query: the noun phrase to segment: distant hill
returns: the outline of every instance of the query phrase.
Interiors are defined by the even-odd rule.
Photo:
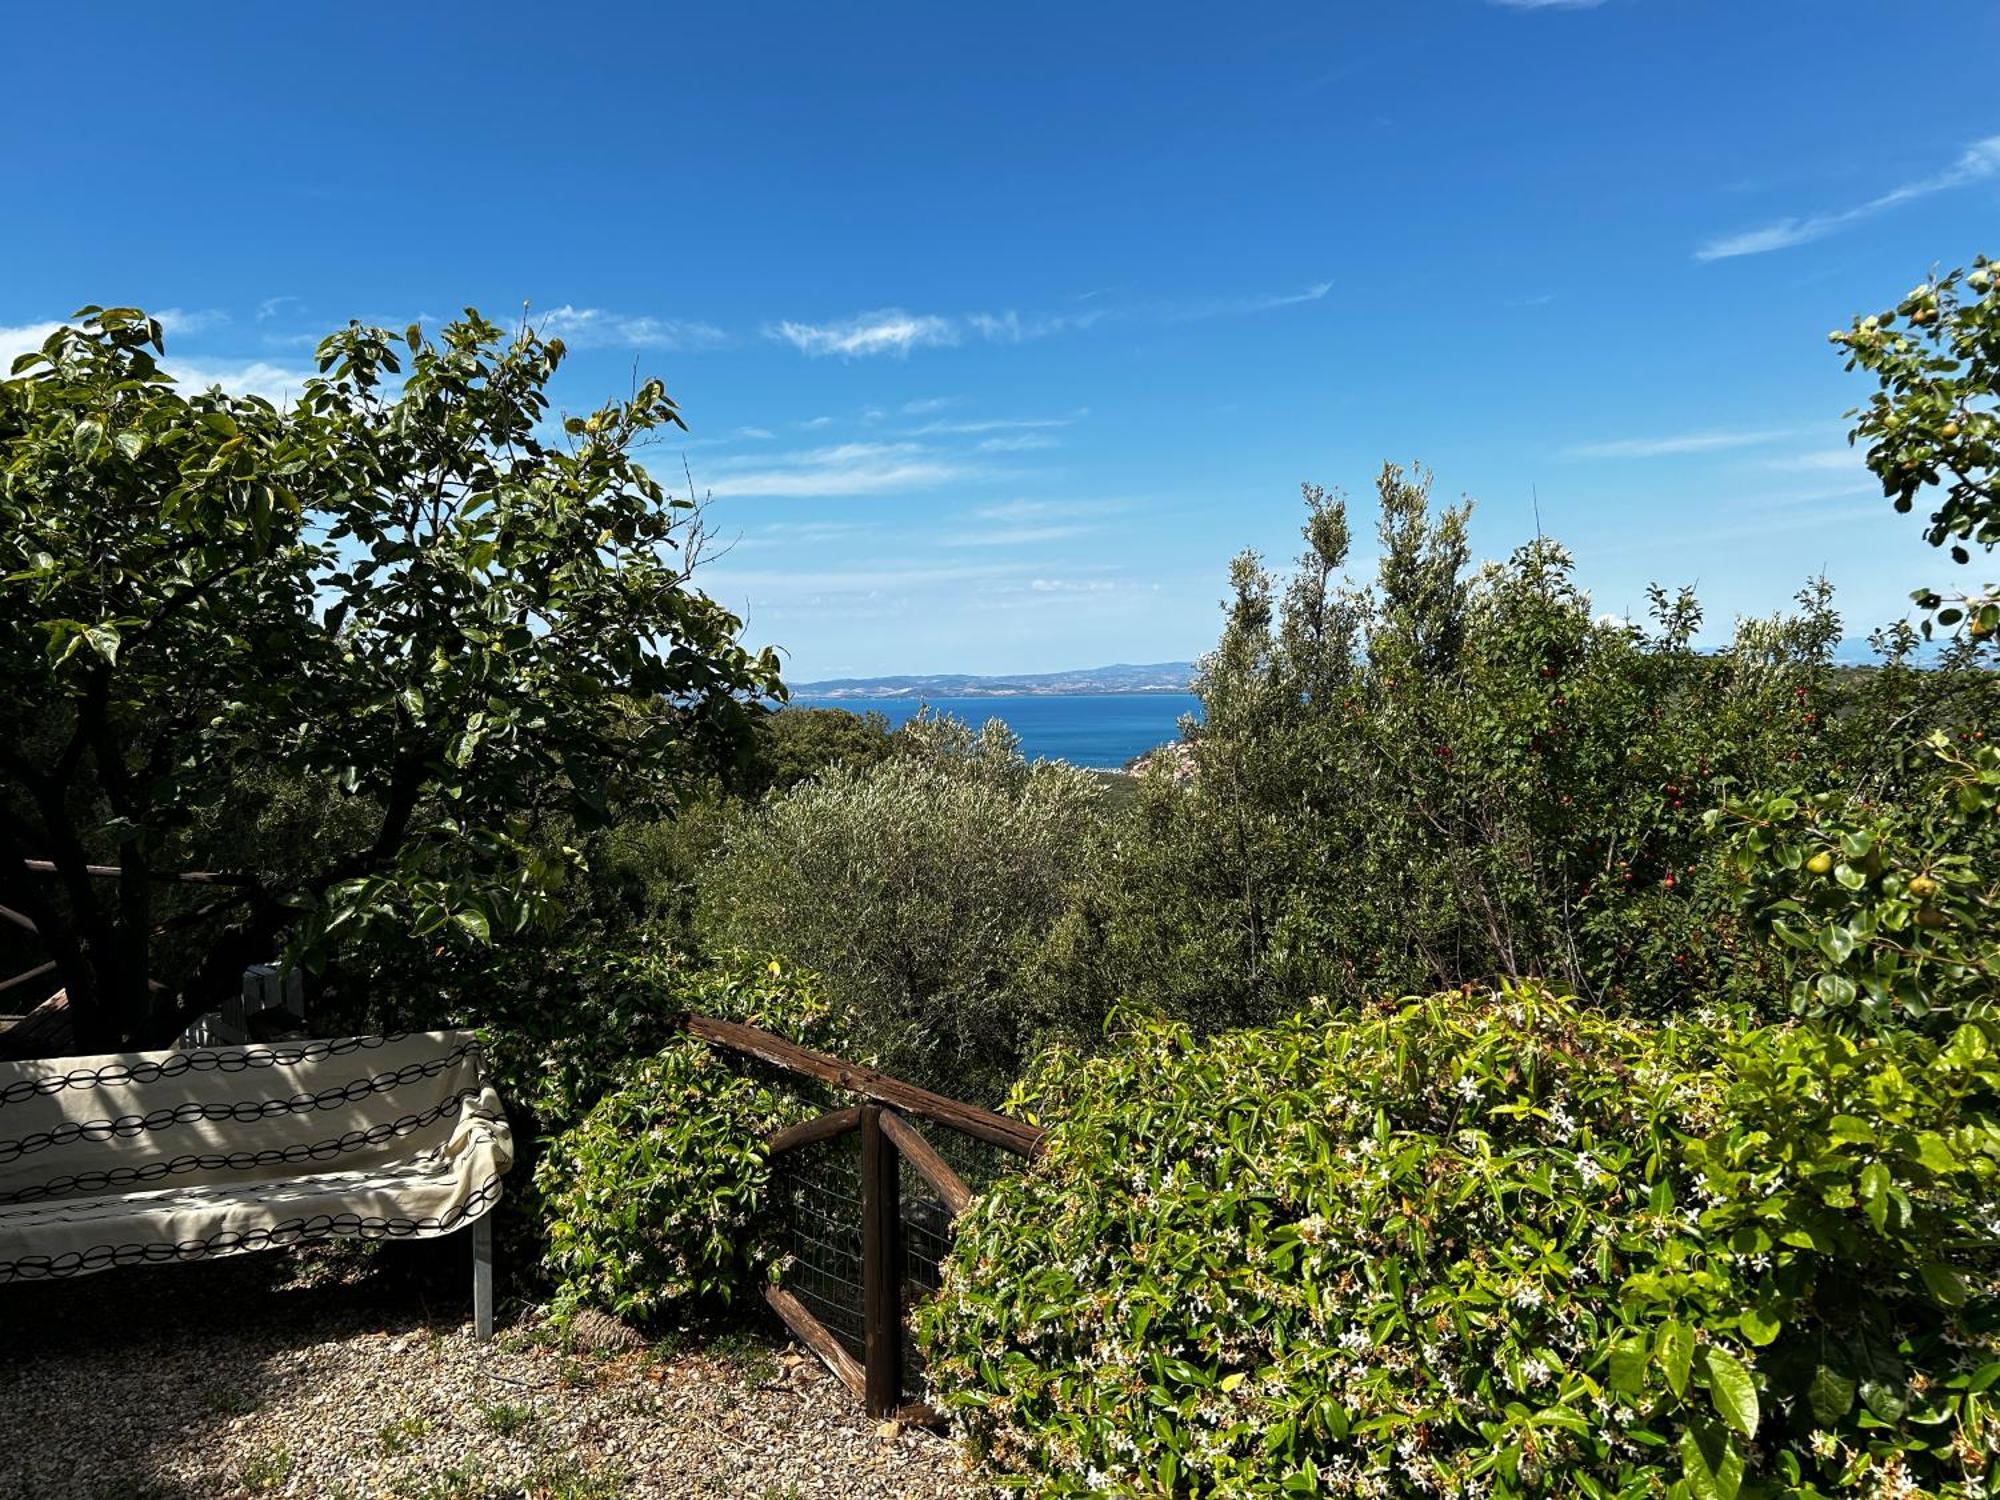
[[[789,684],[794,698],[845,699],[857,700],[1038,695],[1042,696],[1186,692],[1194,674],[1194,664],[1186,661],[1148,664],[1118,664],[1059,672],[997,676],[946,674],[837,679]]]

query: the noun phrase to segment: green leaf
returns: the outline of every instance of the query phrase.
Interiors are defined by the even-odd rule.
[[[1854,1379],[1830,1366],[1820,1365],[1806,1388],[1806,1401],[1815,1419],[1821,1426],[1831,1426],[1839,1422],[1852,1409],[1856,1392],[1856,1383]]]
[[[93,419],[87,419],[77,423],[72,433],[72,450],[78,460],[87,462],[95,459],[105,446],[105,430],[102,423]]]
[[[1949,1307],[1963,1306],[1968,1300],[1969,1293],[1964,1280],[1956,1270],[1942,1263],[1930,1262],[1920,1266],[1920,1274],[1926,1286],[1939,1303]]]
[[[1889,1192],[1891,1176],[1887,1167],[1879,1161],[1867,1163],[1859,1175],[1859,1196],[1864,1212],[1872,1225],[1879,1231],[1885,1226],[1889,1204]]]
[[[1908,1409],[1907,1387],[1900,1378],[1894,1381],[1871,1378],[1860,1382],[1857,1392],[1866,1411],[1882,1422],[1893,1424],[1901,1421]]]
[[[1671,1320],[1660,1329],[1656,1344],[1657,1354],[1669,1388],[1676,1397],[1684,1394],[1690,1373],[1694,1343],[1690,1328],[1677,1320]]]
[[[117,628],[107,624],[87,625],[81,633],[84,641],[107,665],[115,665],[122,638]]]
[[[1929,1171],[1942,1175],[1956,1171],[1960,1165],[1959,1160],[1941,1136],[1933,1131],[1923,1131],[1918,1133],[1915,1139],[1916,1150],[1914,1154],[1917,1161]]]
[[[1760,1346],[1768,1345],[1776,1339],[1782,1328],[1781,1321],[1761,1308],[1754,1306],[1746,1309],[1739,1318],[1739,1325],[1744,1334],[1753,1343]]]
[[[1635,1394],[1643,1391],[1645,1387],[1647,1362],[1647,1342],[1643,1333],[1636,1333],[1620,1340],[1612,1348],[1609,1363],[1609,1382],[1614,1389]]]
[[[491,934],[489,918],[484,912],[474,908],[465,908],[454,913],[454,920],[467,931],[483,942],[490,941]]]
[[[1735,1500],[1741,1486],[1744,1468],[1742,1455],[1727,1431],[1711,1423],[1699,1422],[1690,1425],[1682,1434],[1680,1452],[1685,1478],[1698,1500]]]
[[[1717,1411],[1729,1425],[1746,1438],[1754,1438],[1760,1419],[1759,1404],[1754,1381],[1749,1370],[1730,1353],[1714,1345],[1705,1347],[1705,1363],[1711,1398]]]

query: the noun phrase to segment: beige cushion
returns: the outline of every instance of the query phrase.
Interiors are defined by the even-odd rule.
[[[511,1136],[497,1094],[485,1079],[478,1041],[468,1033],[445,1032],[0,1063],[0,1284],[344,1237],[429,1237],[453,1232],[493,1207],[512,1156]]]

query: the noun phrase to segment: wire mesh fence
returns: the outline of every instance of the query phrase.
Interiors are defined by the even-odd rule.
[[[788,1152],[773,1162],[771,1193],[779,1249],[786,1257],[782,1283],[857,1361],[865,1359],[860,1152],[858,1136],[851,1134]],[[951,1213],[927,1180],[905,1160],[899,1163],[899,1273],[904,1399],[926,1400],[923,1359],[910,1333],[910,1313],[941,1286],[943,1265],[952,1245]],[[998,1149],[942,1130],[927,1135],[976,1192],[1017,1161]]]
[[[792,1151],[773,1163],[771,1194],[780,1251],[785,1257],[783,1284],[857,1361],[865,1358],[863,1307],[859,1140],[852,1134]]]

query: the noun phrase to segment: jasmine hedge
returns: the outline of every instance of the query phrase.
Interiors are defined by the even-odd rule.
[[[1036,1170],[998,1185],[964,1217],[942,1293],[919,1316],[933,1381],[988,1468],[1012,1486],[1044,1494],[1589,1496],[1984,1495],[1996,1424],[2000,1031],[1975,1021],[1939,1040],[1897,1030],[1856,1042],[1806,1024],[1748,1029],[1714,1012],[1659,1025],[1610,1019],[1529,984],[1356,1010],[1311,1009],[1275,1026],[1200,1039],[1180,1025],[1140,1023],[1106,1056],[1050,1053],[1015,1099],[1054,1130]]]
[[[628,1062],[576,1123],[553,1138],[535,1168],[535,1186],[546,1207],[546,1268],[557,1285],[554,1306],[559,1316],[587,1304],[642,1323],[702,1303],[728,1303],[760,1254],[759,1216],[768,1179],[762,1140],[769,1132],[816,1112],[797,1086],[686,1036],[674,1036],[657,1053]],[[808,1046],[838,1047],[844,1035],[840,1017],[808,977],[775,961],[753,967],[741,961],[681,979],[670,995],[684,1008],[767,1028]],[[563,1093],[580,1058],[551,1059],[551,1085]]]

